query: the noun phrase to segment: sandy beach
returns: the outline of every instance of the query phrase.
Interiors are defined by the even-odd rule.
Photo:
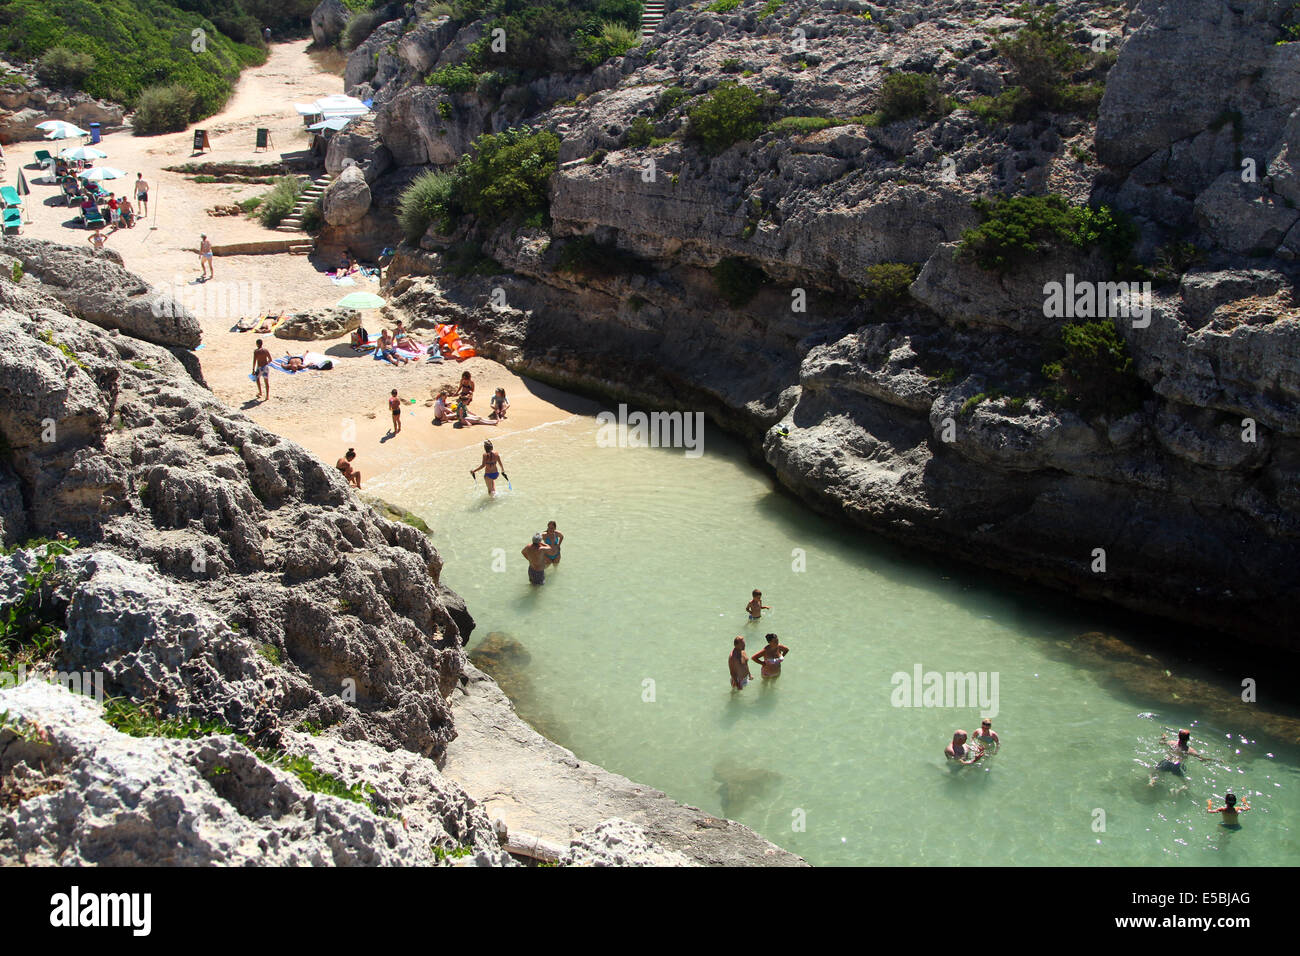
[[[380,292],[377,283],[357,274],[353,285],[337,286],[326,273],[336,265],[305,256],[283,254],[216,257],[213,280],[200,284],[197,248],[203,232],[217,245],[294,238],[243,216],[209,216],[206,210],[266,193],[268,185],[203,183],[163,168],[193,162],[265,162],[308,147],[309,138],[293,105],[342,91],[342,77],[326,69],[305,40],[273,46],[265,65],[245,71],[225,110],[195,125],[208,131],[211,151],[193,155],[193,131],[140,138],[125,130],[105,135],[99,147],[109,155],[98,164],[122,170],[128,176],[107,183],[105,188],[126,195],[140,172],[151,186],[148,216],[133,228],[107,232],[106,247],[120,253],[127,268],[155,286],[169,290],[197,314],[203,326],[203,343],[198,353],[206,380],[216,395],[260,424],[299,443],[330,463],[354,446],[364,483],[436,452],[466,448],[466,470],[474,466],[481,442],[569,417],[578,407],[570,397],[520,378],[498,363],[475,357],[464,362],[414,363],[398,368],[351,349],[346,338],[301,343],[260,335],[275,357],[311,351],[327,354],[335,364],[331,371],[271,372],[271,400],[259,402],[249,376],[257,334],[232,331],[244,314],[275,314],[328,307],[352,291]],[[62,200],[57,186],[30,166],[37,150],[79,145],[78,139],[46,143],[20,143],[8,148],[10,183],[21,165],[30,186],[29,216],[21,235],[75,245],[87,243],[89,234]],[[432,427],[433,396],[439,386],[457,381],[467,369],[477,385],[472,410],[485,418],[494,389],[504,387],[511,404],[507,420],[498,426]],[[392,437],[388,400],[394,387],[404,401],[403,432]],[[270,129],[274,150],[254,151],[256,129]],[[379,312],[366,312],[362,321],[373,335],[386,323]],[[432,333],[416,331],[416,340],[428,340]]]

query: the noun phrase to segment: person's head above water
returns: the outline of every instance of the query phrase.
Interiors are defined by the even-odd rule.
[[[1236,795],[1231,793],[1227,793],[1224,798],[1226,806],[1230,808],[1234,807],[1237,801]]]
[[[761,597],[761,591],[757,589],[753,589],[752,596],[756,598]]]
[[[778,634],[772,633],[768,633],[766,636],[766,640],[768,644],[775,644],[779,642]]]
[[[535,533],[532,537],[532,543],[535,545],[542,543],[543,537],[542,533]]]
[[[1178,732],[1178,743],[1181,745],[1186,745],[1190,739],[1190,731],[1185,729],[1180,729]]]
[[[966,731],[959,729],[954,732],[953,739],[954,744],[965,742],[968,736]]]
[[[547,531],[552,531],[556,530],[556,521],[548,521],[547,526]]]
[[[733,647],[736,649],[743,649],[745,645],[743,636],[736,636],[733,641]]]
[[[987,718],[983,718],[981,723],[981,727],[986,730],[991,728],[991,719]]]

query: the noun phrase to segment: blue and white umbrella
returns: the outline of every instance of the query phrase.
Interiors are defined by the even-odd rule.
[[[94,147],[84,146],[69,147],[60,151],[59,156],[64,159],[69,160],[90,160],[106,158],[108,154]]]
[[[89,133],[73,124],[62,121],[52,121],[37,124],[36,128],[47,132],[46,140],[73,138],[90,135]]]
[[[109,167],[96,167],[84,171],[78,174],[81,179],[88,181],[100,181],[121,178],[128,174],[120,170]]]

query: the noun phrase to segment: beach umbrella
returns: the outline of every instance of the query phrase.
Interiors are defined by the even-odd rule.
[[[90,160],[106,158],[108,154],[94,147],[80,146],[78,147],[69,147],[61,150],[59,154],[61,158],[71,160]]]
[[[385,300],[379,296],[368,292],[355,292],[344,297],[336,303],[336,307],[347,309],[359,310],[380,308],[386,304]]]
[[[19,168],[16,186],[16,191],[19,196],[26,196],[30,195],[30,189],[23,173]],[[23,203],[23,213],[26,222],[32,222],[28,213],[28,203]]]
[[[49,135],[45,136],[48,140],[71,138],[90,135],[89,133],[73,124],[62,121],[47,121],[36,126],[36,128],[46,131]]]
[[[88,181],[100,181],[125,177],[127,174],[120,170],[109,167],[94,167],[78,174],[81,179]]]

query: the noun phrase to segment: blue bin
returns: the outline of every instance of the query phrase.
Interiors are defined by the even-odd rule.
[[[89,123],[90,135],[90,144],[98,144],[101,140],[101,124],[96,122]]]

